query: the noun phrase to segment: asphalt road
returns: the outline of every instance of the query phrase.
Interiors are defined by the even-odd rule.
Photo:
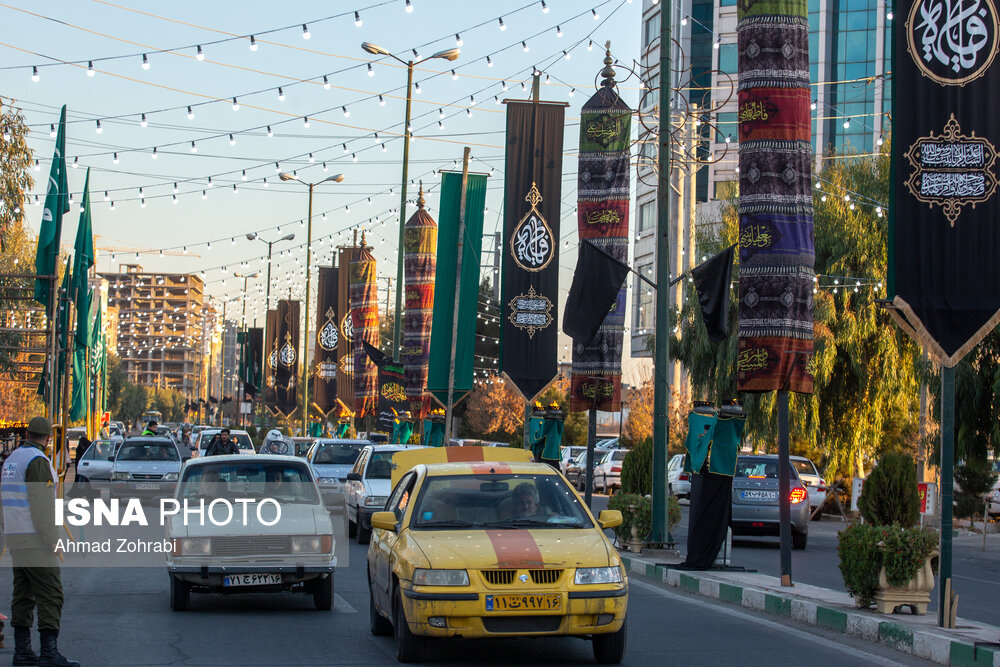
[[[1000,558],[1000,534],[988,534],[984,552],[982,536],[963,533],[953,539],[953,585],[959,597],[958,615],[962,618],[984,622],[1000,627]],[[844,591],[837,553],[837,532],[846,525],[840,520],[828,517],[820,521],[811,521],[807,548],[802,551],[792,551],[792,581]],[[732,565],[780,577],[780,555],[778,538],[763,538],[735,537],[733,545]],[[672,534],[682,555],[686,552],[688,508],[686,500],[681,500],[682,520]],[[607,496],[594,495],[594,513],[607,508]],[[928,613],[936,613],[938,591],[934,589]]]
[[[392,638],[374,637],[369,633],[367,582],[364,574],[366,547],[350,543],[350,565],[337,571],[334,611],[315,611],[310,597],[288,593],[275,595],[193,596],[191,610],[176,613],[169,610],[167,573],[161,568],[63,569],[66,595],[60,644],[63,653],[87,666],[100,665],[363,665],[395,664]],[[821,665],[928,664],[884,647],[701,598],[632,577],[629,605],[629,645],[624,665],[664,664],[667,659],[694,665],[729,664],[751,665],[798,664]],[[427,662],[455,664],[593,664],[590,642],[569,638],[539,639],[435,642],[428,647]],[[10,609],[10,569],[0,569],[0,611]],[[0,663],[7,662],[12,651],[11,631],[7,629],[7,647],[0,650]]]

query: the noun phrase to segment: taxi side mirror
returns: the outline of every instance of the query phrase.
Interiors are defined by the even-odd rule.
[[[371,521],[373,528],[378,529],[389,530],[395,532],[396,528],[396,517],[394,512],[381,511],[373,513]]]
[[[621,512],[617,510],[604,510],[599,513],[598,521],[603,529],[613,528],[622,524],[623,520]]]
[[[362,481],[361,475],[356,472],[351,472],[347,474],[346,479],[349,481],[358,481],[358,482]]]

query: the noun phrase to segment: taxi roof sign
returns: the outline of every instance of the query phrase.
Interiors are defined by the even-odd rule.
[[[526,449],[506,447],[430,447],[397,452],[392,457],[391,487],[394,488],[404,474],[418,464],[470,462],[528,462],[533,461],[532,453]]]

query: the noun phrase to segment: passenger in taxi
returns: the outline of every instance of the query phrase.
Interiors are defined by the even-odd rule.
[[[539,497],[537,489],[533,484],[525,483],[517,486],[512,490],[513,512],[513,518],[526,518],[536,516],[543,513],[539,505]]]

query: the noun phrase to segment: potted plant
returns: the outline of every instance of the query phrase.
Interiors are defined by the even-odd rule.
[[[845,586],[859,607],[868,607],[873,601],[879,613],[891,613],[906,605],[915,613],[924,615],[934,584],[934,561],[939,537],[935,531],[914,527],[919,516],[919,499],[917,493],[915,466],[911,458],[903,454],[889,453],[884,455],[866,481],[858,504],[865,523],[847,528],[838,534],[838,555]]]
[[[632,553],[639,553],[652,528],[652,502],[650,496],[626,493],[617,493],[609,499],[609,509],[618,509],[622,514],[623,520],[622,524],[614,529],[618,538],[619,542],[626,544]],[[671,531],[679,523],[681,516],[680,506],[676,498],[670,496],[668,510],[668,527]]]

